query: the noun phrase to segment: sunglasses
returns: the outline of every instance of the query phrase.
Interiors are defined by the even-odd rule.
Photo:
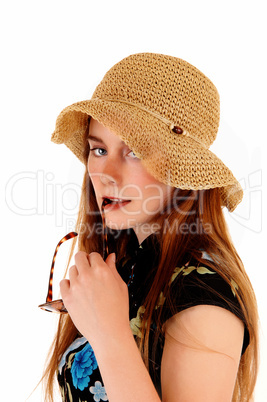
[[[66,314],[67,310],[65,307],[62,299],[53,300],[53,278],[55,262],[57,253],[60,246],[65,241],[75,237],[79,234],[75,232],[70,232],[61,239],[58,243],[55,250],[52,261],[50,272],[49,280],[48,291],[45,303],[39,305],[38,307],[45,311]],[[109,254],[107,238],[107,231],[105,219],[104,210],[105,206],[112,201],[105,199],[102,204],[101,211],[102,222],[103,228],[103,259],[105,260]]]

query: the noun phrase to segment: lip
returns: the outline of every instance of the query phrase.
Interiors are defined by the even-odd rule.
[[[121,202],[132,201],[128,199],[124,199],[117,197],[109,196],[105,195],[101,198],[104,199],[102,200],[107,199],[112,201],[115,200],[113,201],[118,200],[116,201]]]
[[[106,209],[110,209],[115,210],[113,209],[118,209],[126,205],[132,201],[128,199],[123,199],[115,197],[105,196],[102,197],[103,201],[107,199],[111,201],[110,203],[106,204],[104,208]]]

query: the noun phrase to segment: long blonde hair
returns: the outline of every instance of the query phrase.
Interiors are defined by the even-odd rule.
[[[233,402],[252,401],[258,368],[258,316],[255,296],[247,274],[230,238],[221,205],[220,188],[213,189],[196,191],[175,189],[173,197],[179,200],[179,213],[174,206],[158,215],[158,219],[161,228],[159,238],[161,250],[159,263],[154,280],[145,300],[145,313],[143,322],[147,324],[142,327],[143,336],[139,346],[144,362],[148,368],[149,330],[153,314],[160,292],[167,294],[169,281],[177,263],[187,252],[201,262],[200,248],[204,249],[217,262],[211,266],[230,284],[233,279],[238,285],[237,296],[243,313],[250,338],[250,343],[241,358],[233,398]],[[98,210],[93,188],[87,171],[86,170],[83,183],[76,229],[79,233],[78,244],[79,249],[87,252],[96,251],[102,254],[102,238],[95,232],[95,224],[101,224],[101,215],[91,213]],[[68,315],[61,315],[59,318],[58,329],[51,347],[43,378],[45,386],[45,401],[53,401],[53,391],[56,372],[62,356],[67,348],[77,336],[78,332]],[[109,237],[112,250],[116,252],[118,264],[122,258],[126,249],[127,238],[122,231],[117,239],[112,238],[112,233]],[[185,232],[175,230],[185,223],[188,225],[197,224],[200,229],[197,233]],[[160,313],[157,324],[159,333],[161,330]],[[73,242],[71,253],[72,256],[75,246]],[[205,230],[208,224],[212,230]]]

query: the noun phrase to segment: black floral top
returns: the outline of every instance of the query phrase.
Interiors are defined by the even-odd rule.
[[[170,284],[171,297],[176,307],[176,312],[198,305],[214,305],[228,309],[244,321],[244,317],[236,297],[238,286],[233,280],[230,287],[220,275],[204,264],[200,264],[196,261],[191,260],[188,264],[182,264],[174,269]],[[62,396],[62,401],[69,402],[109,401],[93,350],[84,337],[80,336],[66,349],[58,368],[58,380]],[[140,329],[144,308],[142,304],[153,278],[153,270],[157,265],[158,256],[155,250],[156,235],[151,235],[139,246],[136,238],[133,234],[130,246],[130,253],[121,265],[117,268],[123,280],[128,284],[130,305],[130,324],[133,334],[137,338],[141,336]],[[160,371],[161,359],[165,340],[161,336],[158,340],[155,359],[151,364],[151,377],[158,392],[161,397]],[[163,322],[175,313],[165,304],[165,297],[161,293],[156,308],[162,306]],[[249,335],[245,326],[244,340],[242,354],[249,343]],[[153,344],[154,329],[152,324],[150,331],[150,345]],[[207,260],[211,258],[203,251],[202,257]]]

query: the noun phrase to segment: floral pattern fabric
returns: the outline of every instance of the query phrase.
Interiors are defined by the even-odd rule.
[[[108,401],[106,391],[100,380],[101,378],[94,352],[91,346],[83,336],[75,340],[65,352],[61,360],[58,371],[58,379],[62,396],[62,401],[69,402]]]
[[[96,360],[93,350],[88,342],[87,345],[79,352],[75,354],[73,362],[71,368],[71,373],[73,381],[73,384],[76,389],[79,388],[82,392],[88,385],[90,380],[90,376],[97,367],[98,366]]]
[[[192,261],[175,268],[169,284],[170,294],[177,312],[196,305],[205,304],[219,306],[230,310],[242,320],[244,320],[236,295],[239,286],[232,280],[230,285],[208,266],[204,264],[199,265],[196,261]],[[61,391],[63,402],[86,402],[93,401],[97,402],[108,401],[108,397],[92,347],[84,337],[78,337],[64,353],[58,368],[58,380]],[[155,236],[151,235],[139,246],[136,239],[130,244],[131,248],[125,263],[118,267],[118,271],[129,288],[130,310],[130,324],[133,334],[136,338],[141,337],[142,318],[145,310],[143,303],[153,277],[153,270],[157,265],[158,257],[154,247]],[[161,397],[160,368],[164,342],[164,338],[159,338],[157,345],[156,359],[153,363],[153,374],[151,369],[151,377],[158,392]],[[165,321],[175,313],[167,306],[165,296],[161,293],[155,308],[155,314],[158,308],[162,308],[162,316]],[[245,329],[243,353],[249,342],[248,330]],[[152,344],[155,329],[152,324],[150,331],[150,344]],[[202,257],[210,261],[209,256],[203,251]]]

